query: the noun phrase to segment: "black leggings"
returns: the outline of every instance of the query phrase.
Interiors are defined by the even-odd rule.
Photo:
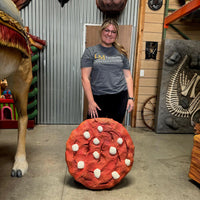
[[[97,104],[101,109],[101,111],[100,112],[97,108],[98,116],[98,117],[102,117],[111,118],[120,123],[122,123],[125,115],[128,98],[128,94],[127,90],[116,94],[97,95],[94,95],[94,99]],[[87,115],[87,118],[89,119],[92,117],[89,115]]]

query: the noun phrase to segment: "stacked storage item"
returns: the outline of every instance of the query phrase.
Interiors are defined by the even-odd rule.
[[[200,133],[199,135],[196,135],[195,134],[193,142],[194,141],[192,152],[191,159],[191,161],[189,175],[190,178],[199,183],[200,183]]]

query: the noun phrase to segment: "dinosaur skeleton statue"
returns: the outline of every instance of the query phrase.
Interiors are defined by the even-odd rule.
[[[166,96],[166,105],[170,113],[175,116],[178,117],[189,118],[187,117],[191,116],[191,125],[194,125],[194,116],[200,109],[200,93],[199,91],[197,95],[195,95],[195,89],[197,85],[197,84],[200,80],[200,76],[195,73],[191,80],[189,80],[183,69],[182,71],[182,69],[188,58],[188,55],[186,55],[171,78],[169,84]],[[190,97],[192,100],[187,108],[185,108],[181,105],[179,104],[178,89],[178,82],[179,80],[181,90],[181,94],[184,96],[188,95],[190,89],[192,88],[191,92]]]

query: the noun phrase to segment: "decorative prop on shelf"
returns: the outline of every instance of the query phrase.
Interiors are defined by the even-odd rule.
[[[184,0],[178,0],[178,1],[181,6],[185,4],[187,2]]]
[[[146,44],[145,55],[145,59],[155,59],[156,60],[157,53],[158,43],[158,42],[147,41]]]
[[[163,64],[160,76],[159,91],[156,113],[156,133],[193,133],[194,125],[199,122],[200,116],[200,41],[184,40],[166,40],[165,42]]]
[[[148,6],[151,10],[155,11],[159,10],[162,6],[163,2],[163,0],[148,0]]]
[[[79,125],[75,130],[73,130],[66,144],[66,160],[70,174],[74,177],[76,181],[81,183],[86,187],[92,189],[104,189],[113,187],[121,181],[131,169],[134,159],[134,145],[129,134],[123,125],[111,119],[105,118],[98,118],[94,119],[90,119],[86,120]]]
[[[103,12],[106,13],[120,13],[125,8],[127,1],[128,0],[96,0],[96,4],[99,9]]]
[[[64,8],[64,4],[68,2],[70,0],[58,0],[60,3],[62,8],[63,6]]]

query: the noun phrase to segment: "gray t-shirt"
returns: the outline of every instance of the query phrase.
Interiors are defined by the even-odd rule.
[[[129,62],[126,56],[122,55],[114,46],[110,47],[104,47],[100,44],[95,46],[86,48],[84,53],[81,59],[81,68],[88,67],[92,67],[91,76],[91,83],[92,91],[94,95],[115,94],[125,90],[127,90],[127,85],[125,79],[124,72],[123,74],[123,69],[130,69],[129,66]]]

